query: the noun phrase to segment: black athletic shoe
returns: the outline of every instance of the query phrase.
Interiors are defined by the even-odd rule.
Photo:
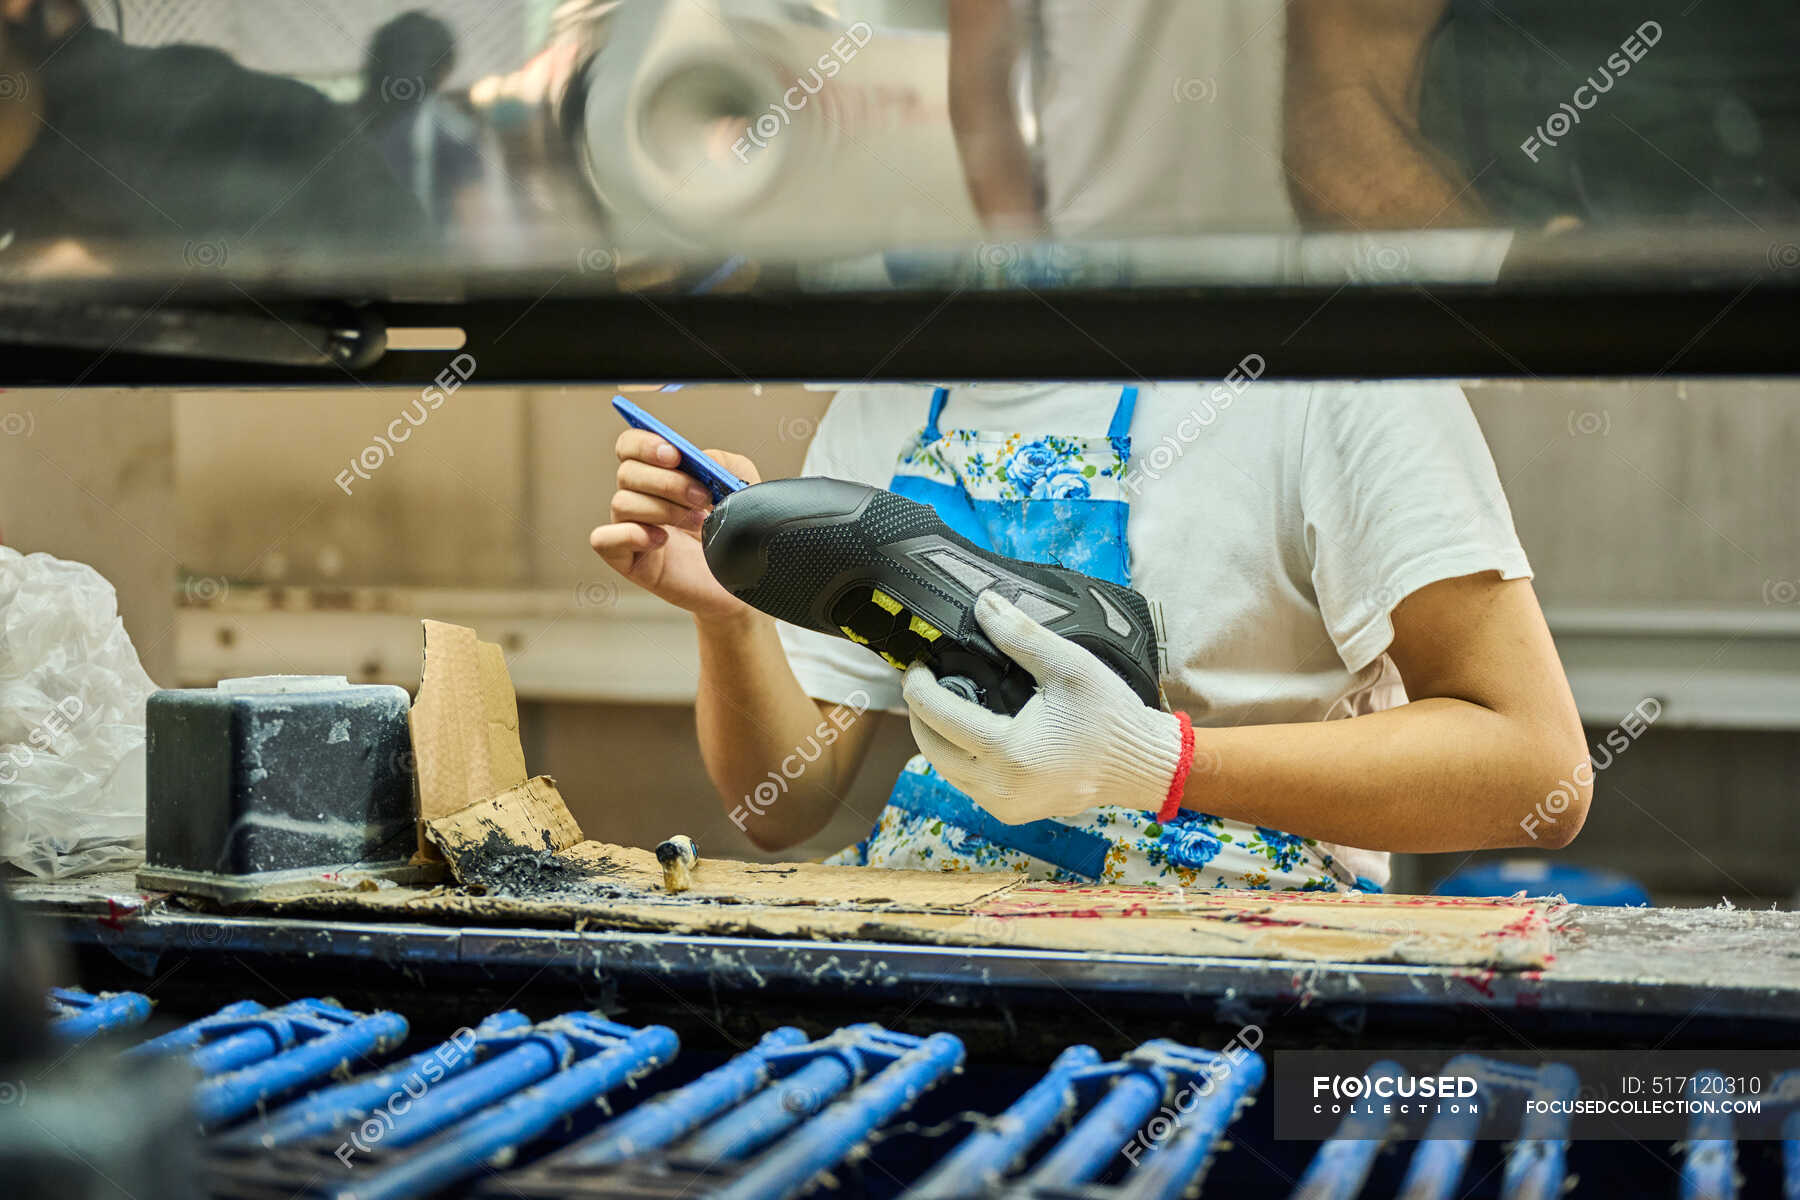
[[[1010,559],[977,547],[947,527],[932,508],[883,490],[827,478],[802,478],[757,484],[719,501],[703,526],[702,539],[707,563],[726,589],[757,609],[797,626],[847,638],[880,655],[898,670],[923,661],[946,686],[998,713],[1015,714],[1029,701],[1037,686],[1027,671],[997,649],[980,630],[974,612],[977,595],[993,589],[1034,619],[1092,652],[1131,686],[1147,706],[1160,706],[1158,653],[1148,604],[1137,591],[1064,569]]]

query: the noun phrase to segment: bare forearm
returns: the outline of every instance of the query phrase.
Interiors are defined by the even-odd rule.
[[[1428,142],[1419,126],[1425,58],[1446,14],[1448,0],[1296,0],[1290,5],[1284,102],[1284,152],[1292,202],[1309,227],[1353,229],[1473,226],[1484,221],[1480,203],[1460,168]]]
[[[758,846],[772,850],[794,845],[819,831],[830,819],[854,765],[843,762],[846,743],[816,736],[822,721],[820,706],[806,694],[791,670],[771,618],[752,612],[725,622],[697,621],[701,669],[696,714],[703,761],[728,813]],[[779,774],[783,787],[773,799],[756,789],[770,782],[772,772]],[[804,769],[790,769],[796,759]]]
[[[1020,47],[1008,0],[958,0],[950,9],[950,66],[948,99],[951,122],[971,201],[986,229],[1022,236],[1041,232],[1043,224],[1032,162],[1013,101],[1012,78]]]
[[[1009,105],[970,101],[968,106],[982,111],[962,112],[955,123],[959,151],[971,200],[986,229],[1021,236],[1042,232],[1043,223],[1030,156]]]
[[[1542,728],[1461,699],[1433,698],[1357,718],[1316,723],[1195,730],[1195,766],[1185,789],[1184,807],[1313,838],[1375,850],[1422,853],[1462,851],[1528,844],[1562,846],[1578,832],[1588,801],[1585,747],[1561,729]],[[1546,799],[1560,788],[1568,797],[1567,806],[1545,823]]]
[[[1291,197],[1297,211],[1308,227],[1322,229],[1435,228],[1463,227],[1484,224],[1484,214],[1475,191],[1447,159],[1430,146],[1410,122],[1387,109],[1378,96],[1354,87],[1335,92],[1290,96],[1289,139],[1286,153]]]

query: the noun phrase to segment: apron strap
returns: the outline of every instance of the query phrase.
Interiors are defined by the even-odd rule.
[[[1133,421],[1139,390],[1136,386],[1124,388],[1107,432],[1108,437],[1121,460],[1128,461],[1130,456],[1130,439],[1129,432]]]
[[[948,397],[949,388],[940,386],[934,391],[927,418],[927,423],[922,435],[923,443],[928,444],[940,439],[939,425],[940,417]]]

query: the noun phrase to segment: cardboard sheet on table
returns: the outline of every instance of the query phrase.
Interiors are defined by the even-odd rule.
[[[1385,921],[1372,926],[1349,923],[1271,923],[1225,913],[1188,918],[1104,916],[1077,920],[1048,916],[1001,918],[979,911],[963,914],[783,910],[776,912],[710,914],[702,929],[693,913],[682,922],[681,931],[726,936],[782,936],[829,940],[848,938],[1009,949],[1031,949],[1195,957],[1236,957],[1353,964],[1390,963],[1511,969],[1539,969],[1549,962],[1554,924],[1536,921],[1528,928],[1498,915],[1481,930],[1460,922],[1396,929]],[[635,908],[608,918],[636,917],[653,923],[656,915]]]
[[[677,900],[663,891],[661,869],[652,851],[588,841],[570,850],[570,857],[593,855],[609,863],[608,881],[641,890],[658,903],[682,910],[703,904],[799,906],[850,905],[865,908],[895,908],[908,909],[963,908],[1018,886],[1017,878],[997,874],[935,873],[829,866],[816,863],[760,863],[703,859],[694,873],[692,888]]]
[[[1017,877],[997,874],[932,873],[829,866],[816,863],[755,863],[702,858],[689,890],[676,899],[664,891],[662,870],[652,851],[588,840],[570,847],[561,857],[569,864],[589,866],[591,883],[621,890],[620,904],[631,904],[636,897],[676,914],[707,906],[755,907],[760,906],[849,906],[866,910],[896,908],[911,910],[962,909],[1019,886]],[[602,918],[617,905],[588,903],[581,915]],[[508,898],[517,904],[558,903],[556,896]]]
[[[1459,900],[1398,896],[1343,897],[1311,893],[1144,893],[1150,889],[1033,885],[1002,874],[931,874],[803,864],[710,863],[713,891],[667,897],[656,883],[661,875],[650,852],[586,841],[570,852],[616,860],[622,894],[603,901],[573,897],[471,896],[455,889],[387,889],[377,892],[319,894],[270,906],[285,912],[450,923],[481,923],[687,935],[770,937],[1348,963],[1402,963],[1509,970],[1542,968],[1549,963],[1562,908],[1542,901]]]

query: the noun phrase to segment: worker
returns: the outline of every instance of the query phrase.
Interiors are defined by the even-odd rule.
[[[94,24],[79,0],[0,0],[0,250],[11,267],[29,250],[32,266],[70,246],[103,256],[122,251],[141,256],[141,264],[174,272],[224,267],[240,250],[315,253],[328,240],[394,250],[428,236],[422,214],[373,149],[359,142],[342,110],[316,89],[294,80],[246,69],[217,49],[193,45],[133,46]]]
[[[498,216],[485,208],[492,190],[481,145],[484,133],[476,120],[442,93],[456,63],[456,37],[448,23],[426,12],[413,9],[384,24],[372,36],[365,55],[362,91],[351,112],[365,139],[375,146],[397,179],[407,184],[434,227],[475,236]]]
[[[971,201],[991,236],[1123,236],[1185,233],[1203,230],[1284,228],[1292,224],[1282,175],[1281,142],[1284,0],[1118,0],[1104,5],[1075,0],[957,0],[948,9],[950,115]]]
[[[1252,384],[1249,371],[1216,385],[852,388],[835,395],[808,450],[805,471],[931,498],[959,533],[1000,554],[1065,565],[1140,590],[1163,615],[1165,711],[1147,707],[1100,660],[989,593],[976,616],[993,643],[1032,673],[1038,691],[1016,716],[996,715],[943,688],[922,664],[900,674],[854,643],[778,624],[726,592],[709,573],[697,535],[710,502],[660,437],[633,429],[620,437],[611,522],[592,531],[591,546],[624,577],[693,615],[699,639],[698,729],[703,761],[728,810],[745,816],[745,798],[800,746],[819,753],[776,801],[751,805],[743,828],[762,849],[787,849],[824,830],[861,765],[875,722],[853,716],[862,706],[908,714],[918,748],[865,839],[827,861],[926,870],[1011,870],[1035,879],[1286,890],[1379,890],[1389,879],[1388,853],[1468,851],[1521,844],[1564,846],[1580,829],[1588,803],[1583,732],[1492,462],[1464,396],[1454,385]],[[711,451],[730,471],[755,482],[757,466],[741,455]],[[1529,820],[1561,788],[1553,822]],[[843,732],[826,744],[814,735],[824,717]]]

